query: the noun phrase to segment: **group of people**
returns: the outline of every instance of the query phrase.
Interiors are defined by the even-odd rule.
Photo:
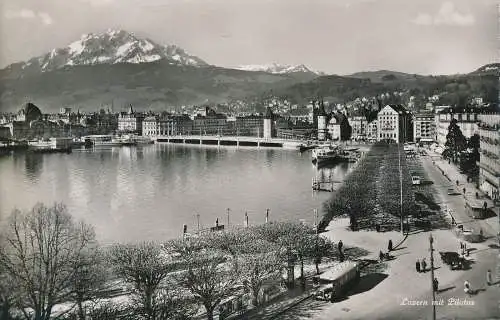
[[[478,291],[473,290],[468,280],[467,279],[464,283],[464,292],[470,296],[477,292]],[[490,286],[494,284],[492,278],[492,274],[490,269],[488,269],[486,275],[486,280],[487,286]]]
[[[425,258],[424,258],[420,261],[418,258],[415,265],[416,267],[416,271],[420,273],[421,272],[426,272],[427,270],[427,263]]]

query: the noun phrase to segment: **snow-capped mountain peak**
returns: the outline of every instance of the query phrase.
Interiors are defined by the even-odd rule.
[[[237,67],[236,69],[248,71],[258,71],[271,73],[276,74],[282,74],[302,72],[311,73],[322,74],[321,72],[317,72],[313,71],[304,65],[303,64],[297,65],[290,65],[274,63],[269,64],[259,65],[245,65]]]
[[[161,60],[165,60],[172,64],[194,66],[205,66],[207,63],[195,56],[190,55],[181,48],[174,45],[160,45],[147,38],[139,38],[133,33],[122,30],[112,29],[108,29],[107,31],[99,34],[90,33],[82,35],[79,40],[73,42],[64,48],[54,49],[49,53],[33,59],[24,64],[23,69],[27,67],[34,68],[38,68],[42,71],[54,70],[66,66],[105,64],[128,63],[134,64],[151,62]]]

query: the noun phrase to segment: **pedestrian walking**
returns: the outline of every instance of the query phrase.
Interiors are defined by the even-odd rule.
[[[343,243],[341,239],[338,243],[338,249],[339,253],[342,253]]]
[[[492,280],[492,276],[490,268],[489,270],[488,268],[486,276],[487,284],[488,286],[492,285],[493,281]]]
[[[423,258],[421,264],[421,266],[422,272],[426,272],[427,263],[426,262],[425,258]]]
[[[384,257],[384,255],[382,251],[380,249],[379,254],[379,258],[381,262],[383,261]]]
[[[393,244],[391,238],[388,243],[388,251],[392,251],[393,249]]]
[[[438,289],[439,283],[437,279],[438,278],[434,278],[433,282],[433,286],[434,292],[438,292]]]
[[[464,292],[470,296],[472,293],[472,291],[470,283],[469,283],[467,279],[464,283]]]
[[[415,266],[416,267],[416,271],[419,273],[421,272],[420,267],[420,261],[417,259]]]
[[[466,243],[464,241],[463,246],[463,253],[461,254],[465,255],[467,253],[468,255],[468,251]]]

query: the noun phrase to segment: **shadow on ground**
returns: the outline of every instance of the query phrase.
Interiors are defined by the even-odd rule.
[[[367,250],[363,248],[357,247],[345,247],[343,250],[344,255],[344,259],[349,260],[356,260],[362,257],[364,257],[370,254],[370,251]],[[340,259],[340,255],[338,251],[339,250],[334,250],[331,255],[335,260],[339,260]]]
[[[377,272],[375,273],[370,273],[365,275],[360,278],[359,282],[353,289],[349,291],[347,295],[350,296],[362,293],[368,291],[372,289],[388,277],[388,275],[383,273]]]
[[[289,310],[288,311],[274,317],[271,319],[292,320],[306,319],[308,318],[312,319],[322,310],[328,306],[331,302],[319,301],[312,298],[300,304]]]
[[[437,292],[438,294],[441,293],[451,290],[457,287],[455,286],[450,286],[450,287],[439,289]]]

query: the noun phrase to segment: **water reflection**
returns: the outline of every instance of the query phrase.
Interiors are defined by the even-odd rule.
[[[24,167],[19,165],[19,159],[15,156],[0,160],[0,190],[1,194],[0,211],[9,212],[16,206],[27,210],[36,201],[63,201],[77,218],[83,218],[94,225],[101,241],[105,242],[116,241],[163,240],[180,235],[182,224],[187,224],[189,230],[195,230],[197,226],[196,214],[200,214],[201,225],[212,225],[217,217],[222,222],[227,220],[226,208],[230,208],[231,224],[243,224],[245,210],[249,214],[250,224],[264,222],[266,208],[271,210],[271,221],[305,219],[312,222],[314,208],[321,210],[323,202],[330,197],[332,193],[317,193],[312,198],[311,179],[320,173],[341,181],[349,167],[345,164],[319,170],[311,166],[310,155],[300,155],[296,152],[278,149],[221,147],[157,144],[130,148],[100,148],[76,150],[70,155],[36,155],[25,159]]]
[[[36,181],[39,176],[40,176],[42,168],[43,168],[43,163],[44,155],[42,154],[34,153],[30,152],[25,154],[25,168],[26,176],[30,179],[34,181]]]

